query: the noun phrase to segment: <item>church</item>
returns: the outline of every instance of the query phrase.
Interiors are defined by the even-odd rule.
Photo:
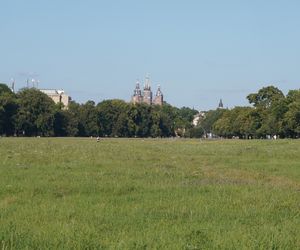
[[[131,102],[135,104],[136,103],[145,103],[149,105],[163,105],[163,95],[161,91],[160,85],[158,85],[158,88],[154,97],[153,99],[153,95],[150,84],[150,79],[148,75],[145,80],[145,86],[144,84],[143,94],[140,86],[140,82],[138,81],[136,82],[136,86],[134,90],[134,93],[131,99]]]

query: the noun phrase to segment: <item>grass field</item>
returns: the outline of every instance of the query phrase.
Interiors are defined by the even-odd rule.
[[[221,141],[133,139],[107,139],[98,143],[94,140],[74,138],[61,139],[33,138],[0,138],[0,249],[300,249],[300,140],[254,141],[227,140]]]

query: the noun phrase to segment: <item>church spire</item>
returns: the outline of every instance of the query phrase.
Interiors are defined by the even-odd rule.
[[[151,89],[150,82],[150,78],[149,74],[147,74],[145,79],[145,83],[144,88],[146,90],[150,90]]]
[[[223,103],[221,98],[218,106],[219,109],[223,109],[224,108]]]
[[[154,104],[159,105],[163,105],[163,93],[162,93],[160,85],[158,85],[158,89],[157,89],[154,101]]]
[[[142,93],[140,87],[140,83],[138,79],[136,80],[136,84],[133,95],[131,99],[132,102],[135,103],[141,103],[142,101]]]
[[[141,94],[140,83],[138,79],[136,81],[136,86],[134,92],[134,96],[141,96]]]
[[[158,88],[156,94],[156,96],[162,96],[161,87],[159,83]]]

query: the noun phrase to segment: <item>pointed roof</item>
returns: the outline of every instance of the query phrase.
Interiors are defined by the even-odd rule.
[[[150,79],[149,74],[147,74],[145,80],[144,90],[150,90],[151,88],[150,83]]]
[[[140,84],[139,80],[137,78],[136,85],[136,86],[134,90],[134,96],[140,96],[141,95]]]
[[[224,108],[223,103],[221,98],[218,106],[218,108],[223,108],[223,106]]]
[[[161,87],[159,83],[158,88],[156,94],[156,96],[163,96],[163,93],[161,91]]]

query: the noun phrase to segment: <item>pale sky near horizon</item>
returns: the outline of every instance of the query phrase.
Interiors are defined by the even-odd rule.
[[[138,77],[142,82],[146,74],[150,74],[153,91],[160,83],[167,102],[178,107],[187,106],[202,110],[215,109],[221,97],[225,106],[231,107],[248,104],[246,96],[264,86],[272,84],[278,87],[285,93],[290,89],[300,89],[300,72],[299,68],[300,52],[300,1],[288,0],[240,1],[192,0],[181,1],[169,0],[136,1],[130,0],[119,1],[75,0],[0,0],[0,45],[0,82],[10,82],[10,78],[15,78],[17,88],[25,87],[25,80],[32,77],[40,81],[40,88],[63,88],[76,102],[84,102],[91,99],[97,103],[105,99],[119,98],[129,102]]]

